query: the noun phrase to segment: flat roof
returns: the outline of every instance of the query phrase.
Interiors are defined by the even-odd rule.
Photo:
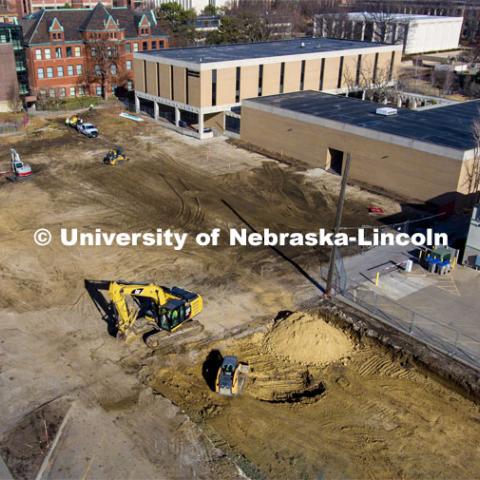
[[[297,113],[363,128],[422,142],[464,151],[471,150],[476,146],[472,130],[475,120],[480,119],[480,100],[471,101],[422,110],[398,109],[397,115],[385,116],[376,114],[376,109],[385,105],[353,98],[312,91],[306,91],[256,98],[246,100],[246,104],[257,104],[269,107]]]
[[[168,49],[152,51],[144,54],[151,56],[155,56],[167,59],[197,64],[212,63],[285,56],[348,50],[357,49],[373,49],[388,46],[381,43],[355,41],[350,40],[308,37],[294,39],[242,44],[214,45],[208,46]]]
[[[402,22],[417,21],[425,21],[432,22],[439,21],[443,22],[450,21],[463,21],[463,17],[459,16],[449,16],[433,15],[415,14],[393,13],[377,12],[348,12],[348,18],[355,19],[378,20],[379,22],[386,21]]]

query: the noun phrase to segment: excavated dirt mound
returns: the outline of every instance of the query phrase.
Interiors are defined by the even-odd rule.
[[[274,355],[298,363],[312,365],[326,365],[346,357],[353,350],[354,345],[344,333],[326,322],[322,318],[299,312],[293,314],[283,321],[275,323],[270,333],[265,337],[264,344],[266,349]]]

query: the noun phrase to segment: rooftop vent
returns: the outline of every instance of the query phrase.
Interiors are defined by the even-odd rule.
[[[301,42],[300,46],[301,48],[305,48],[305,43],[303,42]]]
[[[395,115],[398,113],[397,109],[388,107],[382,107],[376,109],[376,113],[377,115],[390,116]]]

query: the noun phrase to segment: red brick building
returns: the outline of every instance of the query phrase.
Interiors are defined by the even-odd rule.
[[[25,15],[31,12],[31,0],[0,0],[0,22],[10,23],[14,23],[20,19]]]
[[[40,97],[47,96],[66,97],[84,95],[110,95],[116,87],[123,87],[129,90],[133,89],[133,56],[134,52],[168,48],[168,36],[162,32],[158,25],[153,11],[140,12],[125,8],[108,8],[99,2],[93,9],[70,9],[42,10],[35,13],[27,19],[22,20],[31,92]]]

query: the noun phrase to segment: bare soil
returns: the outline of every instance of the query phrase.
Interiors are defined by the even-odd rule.
[[[478,407],[368,347],[343,348],[332,364],[304,357],[300,363],[264,347],[266,325],[282,311],[293,311],[320,295],[314,281],[329,251],[309,248],[229,248],[224,239],[217,248],[203,248],[190,241],[181,252],[167,247],[64,247],[57,238],[61,227],[114,232],[133,232],[168,228],[193,234],[213,228],[244,227],[246,222],[256,229],[306,232],[333,225],[340,178],[327,174],[319,176],[236,147],[219,138],[201,144],[146,121],[139,124],[119,117],[120,108],[111,107],[89,113],[87,118],[97,124],[102,136],[92,141],[63,126],[64,118],[41,118],[31,123],[26,136],[1,137],[0,164],[8,163],[10,147],[14,147],[36,173],[30,181],[16,185],[0,179],[0,273],[2,292],[0,299],[0,386],[2,393],[0,432],[2,454],[19,478],[32,475],[42,455],[29,456],[26,442],[43,451],[41,430],[23,428],[33,412],[57,398],[79,399],[91,415],[91,423],[75,430],[75,448],[66,444],[61,457],[66,464],[52,465],[51,476],[68,470],[74,478],[137,478],[140,471],[147,478],[239,478],[238,464],[251,476],[262,473],[273,478],[312,477],[320,475],[384,478],[391,476],[416,477],[475,476],[478,466]],[[206,308],[198,320],[204,328],[196,337],[172,337],[153,353],[140,342],[129,346],[114,341],[84,288],[84,279],[122,279],[180,286],[202,294]],[[216,396],[203,376],[201,366],[214,349],[231,352],[254,365],[245,396],[230,401]],[[344,225],[359,226],[377,221],[366,212],[369,205],[381,206],[389,216],[401,211],[399,203],[354,187],[348,189]],[[101,164],[107,150],[120,143],[132,160],[119,168]],[[49,228],[55,238],[48,247],[35,246],[32,237],[37,228]],[[135,455],[135,463],[115,462],[113,452],[124,459]],[[230,343],[217,343],[236,335]]]

